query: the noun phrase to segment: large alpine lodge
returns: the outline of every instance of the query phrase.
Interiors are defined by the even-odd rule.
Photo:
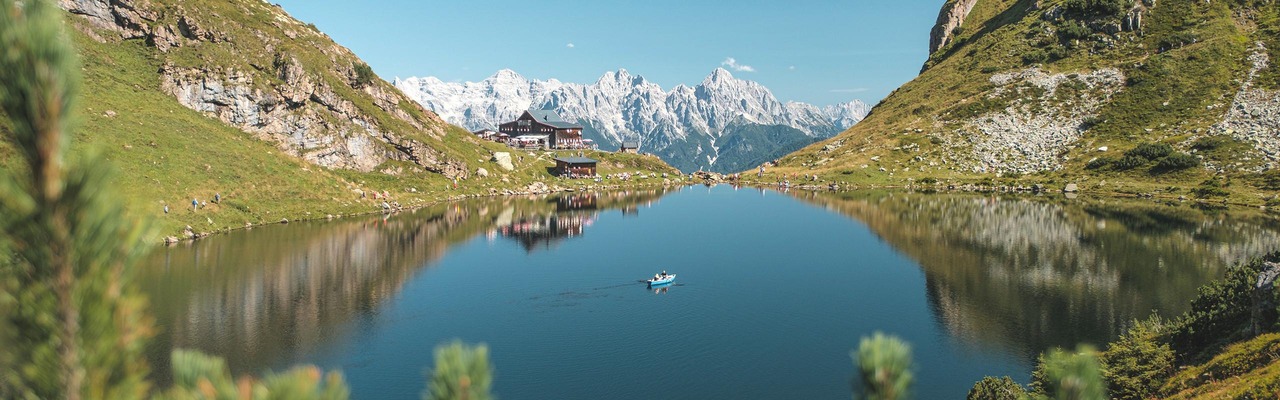
[[[499,126],[499,133],[509,135],[511,145],[522,148],[539,147],[553,149],[583,149],[592,147],[591,141],[582,137],[582,126],[571,122],[565,121],[553,110],[527,110],[518,118],[514,121],[504,123]]]

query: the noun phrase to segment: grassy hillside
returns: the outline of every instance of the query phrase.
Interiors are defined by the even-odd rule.
[[[291,25],[274,6],[247,0],[202,1],[199,8],[177,1],[156,1],[141,5],[151,8],[154,30],[191,25],[183,21],[197,21],[207,37],[192,33],[197,39],[178,38],[184,45],[162,51],[157,44],[163,37],[139,35],[104,27],[83,16],[68,14],[68,33],[80,51],[83,67],[82,96],[79,107],[82,123],[73,144],[75,153],[101,152],[117,171],[116,187],[127,199],[130,212],[157,223],[161,235],[173,235],[189,224],[196,232],[210,232],[253,224],[377,211],[383,202],[359,193],[387,192],[393,201],[408,206],[464,196],[487,194],[536,182],[572,187],[587,183],[560,181],[549,175],[550,155],[511,153],[517,170],[506,172],[490,161],[492,152],[513,151],[499,144],[480,141],[461,128],[449,126],[411,102],[375,76],[359,84],[358,59],[309,26]],[[388,155],[401,150],[396,146],[421,144],[423,148],[389,157],[366,172],[358,168],[322,167],[309,160],[306,146],[300,148],[258,131],[250,132],[211,113],[195,111],[179,102],[164,86],[167,71],[185,68],[212,71],[241,70],[259,90],[268,93],[286,84],[272,71],[275,54],[288,54],[297,59],[319,87],[327,87],[338,99],[305,99],[297,114],[327,121],[314,125],[307,139],[350,140],[363,132],[325,112],[325,106],[351,104],[350,114],[368,118],[381,132],[393,134],[401,142],[373,141]],[[594,153],[588,155],[601,159],[601,173],[629,172],[676,173],[674,169],[651,157]],[[0,141],[0,165],[10,169],[16,164],[8,139]],[[9,135],[7,119],[0,117],[0,134]],[[192,198],[208,204],[193,211]],[[478,167],[489,171],[487,179],[476,175]],[[445,163],[453,171],[431,170]],[[436,165],[423,158],[428,156],[441,160]],[[458,177],[459,188],[453,189],[453,177]],[[661,178],[640,183],[661,183]],[[219,193],[221,204],[211,201]]]
[[[1273,191],[1280,188],[1274,148],[1269,156],[1257,143],[1241,138],[1250,132],[1235,132],[1220,126],[1244,83],[1274,96],[1280,71],[1273,61],[1250,77],[1254,52],[1267,53],[1275,62],[1280,43],[1277,4],[1265,1],[1127,0],[979,0],[951,42],[931,55],[919,77],[899,88],[874,108],[870,116],[846,132],[782,158],[776,173],[818,174],[825,180],[903,186],[929,177],[942,182],[987,182],[1010,185],[1044,183],[1056,187],[1077,182],[1084,190],[1213,198],[1248,204],[1276,204]],[[1171,153],[1148,158],[1126,153],[1143,143],[1170,145]],[[1141,17],[1141,27],[1124,27],[1133,14]],[[1254,117],[1274,126],[1274,114]],[[1113,85],[1097,76],[1116,76]]]

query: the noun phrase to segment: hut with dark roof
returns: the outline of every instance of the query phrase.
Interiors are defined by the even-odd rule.
[[[573,177],[593,177],[597,175],[597,160],[585,157],[577,156],[568,156],[564,157],[558,157],[554,159],[556,163],[555,172],[558,176]]]
[[[546,137],[545,143],[550,149],[571,149],[586,148],[582,136],[582,125],[565,121],[555,112],[551,110],[526,110],[514,121],[504,123],[499,126],[499,131],[513,137],[535,135]]]

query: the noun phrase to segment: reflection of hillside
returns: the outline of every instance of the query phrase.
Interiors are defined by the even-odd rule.
[[[236,374],[286,361],[289,356],[320,346],[322,338],[335,338],[334,330],[351,329],[353,321],[372,316],[414,276],[444,255],[450,246],[511,222],[513,217],[559,221],[573,220],[573,214],[588,218],[596,211],[558,211],[560,200],[554,197],[488,199],[445,205],[394,216],[268,227],[210,238],[159,252],[139,276],[149,295],[162,330],[151,360],[160,377],[167,376],[167,355],[172,348],[194,348],[225,357]],[[590,209],[619,208],[652,201],[665,193],[661,191],[648,191],[594,196]]]
[[[1028,200],[1003,200],[998,198],[942,195],[845,193],[797,195],[865,223],[874,233],[922,266],[926,276],[926,294],[937,318],[953,336],[977,345],[993,345],[1031,357],[1051,346],[1073,347],[1078,338],[1100,344],[1113,338],[1130,320],[1147,316],[1153,309],[1167,316],[1182,312],[1201,284],[1221,274],[1227,265],[1280,247],[1280,235],[1275,227],[1233,219],[1226,215],[1210,217],[1192,209],[1158,206],[1064,205]]]

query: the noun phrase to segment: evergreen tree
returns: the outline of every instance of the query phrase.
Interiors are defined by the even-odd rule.
[[[315,366],[304,366],[296,367],[282,374],[269,374],[262,380],[246,377],[233,380],[224,359],[208,356],[193,351],[175,350],[172,355],[174,386],[164,393],[156,397],[155,400],[224,399],[260,400],[279,399],[346,400],[350,394],[340,373],[334,372],[324,374]]]
[[[858,351],[852,354],[858,369],[859,375],[855,381],[862,398],[870,400],[892,400],[909,398],[909,390],[913,380],[911,368],[911,352],[909,344],[896,337],[885,335],[877,331],[871,338],[862,338]]]
[[[1033,374],[1034,399],[1077,400],[1093,400],[1106,399],[1106,384],[1102,376],[1101,365],[1098,359],[1097,351],[1090,347],[1081,345],[1075,352],[1069,352],[1056,348],[1040,358],[1040,362]]]
[[[1020,385],[1007,376],[1000,378],[987,376],[973,386],[967,395],[965,400],[1018,400],[1027,396],[1026,390]]]
[[[431,374],[427,390],[422,397],[428,400],[490,400],[494,398],[490,392],[493,371],[489,363],[487,346],[482,344],[472,347],[457,341],[450,344],[438,346],[435,350],[435,368]]]
[[[151,333],[151,322],[144,312],[144,301],[129,285],[130,266],[148,247],[140,244],[146,230],[137,222],[120,217],[124,209],[108,189],[108,168],[101,168],[100,156],[68,162],[67,152],[78,89],[78,67],[75,54],[62,32],[62,12],[43,0],[0,0],[0,108],[9,119],[12,143],[21,161],[16,170],[0,172],[0,251],[0,338],[4,339],[0,355],[0,398],[90,398],[94,399],[139,398],[147,392],[145,360],[142,355],[144,341]]]

